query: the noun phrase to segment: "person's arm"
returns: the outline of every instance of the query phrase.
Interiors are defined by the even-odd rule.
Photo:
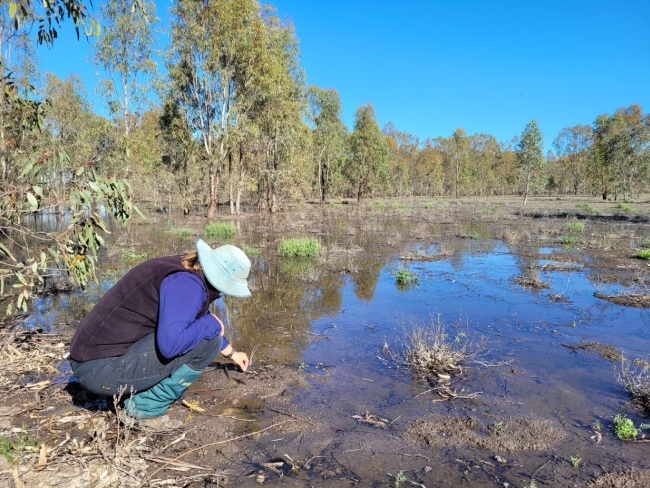
[[[223,334],[222,322],[213,315],[209,313],[197,318],[207,299],[207,293],[201,280],[193,273],[179,272],[166,277],[161,284],[159,309],[158,326],[156,332],[156,341],[161,354],[170,359],[194,349],[203,339],[211,340],[218,334]],[[224,344],[222,348],[228,346],[228,341],[224,339]]]

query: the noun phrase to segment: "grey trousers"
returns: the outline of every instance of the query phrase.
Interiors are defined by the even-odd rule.
[[[220,352],[222,343],[222,336],[218,335],[213,339],[201,341],[193,350],[169,360],[161,356],[156,347],[154,334],[150,334],[132,345],[124,356],[105,358],[83,362],[78,362],[70,359],[71,366],[77,380],[82,386],[93,393],[103,396],[114,396],[120,391],[126,396],[136,392],[147,390],[169,376],[179,368],[185,364],[196,370],[203,370],[213,362]]]

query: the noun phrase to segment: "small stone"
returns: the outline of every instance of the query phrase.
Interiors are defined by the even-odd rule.
[[[433,470],[434,469],[430,466],[425,466],[424,468],[424,472],[427,474],[431,473]]]
[[[493,458],[499,463],[502,464],[506,464],[507,462],[507,460],[506,459],[498,455]]]

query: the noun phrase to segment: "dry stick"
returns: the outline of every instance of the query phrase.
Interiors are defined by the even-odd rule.
[[[269,410],[283,415],[291,417],[298,421],[308,423],[313,426],[317,426],[316,424],[312,422],[307,420],[301,419],[291,414],[287,413],[274,409],[269,409]]]
[[[288,422],[293,422],[296,420],[286,420],[272,425],[258,431],[246,434],[229,439],[203,445],[185,452],[175,458],[171,459],[171,462],[179,460],[186,455],[199,450],[218,445],[249,437],[260,433]],[[152,477],[159,472],[169,465],[169,462],[152,473],[149,477]],[[139,486],[144,486],[144,483],[148,477],[146,476]]]

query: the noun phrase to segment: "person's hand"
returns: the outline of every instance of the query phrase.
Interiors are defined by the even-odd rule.
[[[217,320],[220,326],[221,330],[219,335],[223,336],[225,331],[225,328],[223,323],[214,313],[210,314]]]
[[[249,363],[249,359],[246,353],[242,352],[234,352],[232,356],[231,360],[236,364],[244,371],[246,371],[248,367]]]

